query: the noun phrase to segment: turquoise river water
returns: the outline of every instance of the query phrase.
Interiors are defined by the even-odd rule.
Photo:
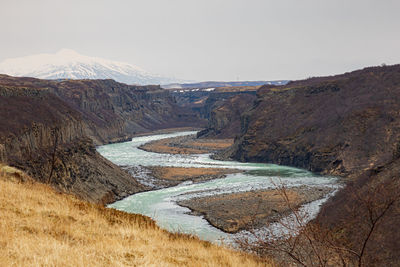
[[[211,159],[209,154],[181,155],[164,154],[148,152],[138,149],[139,146],[148,142],[166,138],[193,134],[197,132],[178,132],[178,133],[154,135],[137,137],[127,142],[106,145],[98,147],[98,152],[114,163],[121,166],[161,166],[194,167],[202,168],[207,167],[232,168],[244,170],[244,173],[230,174],[223,178],[198,183],[184,182],[176,186],[135,194],[109,205],[108,207],[132,213],[139,213],[153,218],[159,226],[173,232],[177,231],[198,236],[202,239],[214,242],[222,240],[231,240],[235,235],[225,233],[212,226],[202,217],[188,214],[190,210],[175,204],[177,200],[186,199],[195,197],[254,190],[259,189],[272,189],[277,184],[284,184],[288,187],[304,185],[311,187],[319,186],[326,186],[336,189],[338,186],[336,178],[314,174],[305,170],[272,164],[244,163],[233,161],[220,161]],[[320,206],[327,198],[315,201],[304,206],[310,213],[315,215],[318,211]],[[151,185],[151,177],[145,175],[138,180],[144,184]]]

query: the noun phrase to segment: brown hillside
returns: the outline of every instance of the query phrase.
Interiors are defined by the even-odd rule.
[[[372,167],[384,164],[391,160],[398,149],[400,138],[400,65],[395,66],[371,68],[342,75],[322,78],[315,78],[304,81],[294,82],[282,87],[264,87],[259,90],[257,104],[244,120],[249,122],[244,124],[243,135],[237,143],[236,149],[233,153],[233,157],[241,160],[263,162],[271,162],[304,168],[314,171],[342,175],[348,175],[354,173],[359,173]]]
[[[378,214],[387,201],[395,198],[399,191],[400,151],[400,65],[369,68],[341,75],[292,82],[285,86],[264,86],[259,90],[256,105],[242,116],[242,134],[230,152],[230,156],[241,161],[265,162],[289,165],[327,174],[332,174],[347,177],[348,185],[324,206],[316,222],[333,229],[342,241],[348,240],[352,250],[361,251],[364,237],[368,236],[369,220]],[[400,204],[397,199],[386,213],[371,236],[365,251],[366,256],[364,264],[368,266],[397,266],[400,262],[400,255],[398,251],[400,236],[398,229],[400,225]]]

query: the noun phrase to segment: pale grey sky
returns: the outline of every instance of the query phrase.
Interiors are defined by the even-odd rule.
[[[146,70],[168,76],[194,80],[247,80],[298,79],[313,76],[334,74],[372,65],[400,63],[400,0],[187,0],[64,0],[0,0],[0,61],[7,58],[42,53],[53,53],[63,48],[73,49],[82,54],[126,62],[140,66]]]

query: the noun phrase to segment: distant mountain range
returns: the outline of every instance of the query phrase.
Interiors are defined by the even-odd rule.
[[[270,85],[283,85],[287,84],[290,80],[278,80],[276,81],[242,81],[228,82],[210,81],[194,83],[176,83],[168,84],[161,86],[165,89],[188,89],[201,88],[199,89],[206,88],[230,87],[251,86],[258,86],[267,84]]]
[[[289,82],[285,80],[273,81],[251,81],[219,82],[213,81],[190,83],[186,80],[182,80],[171,77],[166,77],[148,72],[134,65],[128,63],[113,61],[101,58],[82,55],[71,49],[62,49],[54,54],[40,54],[8,59],[0,62],[0,74],[6,74],[18,77],[31,77],[43,79],[112,79],[116,81],[128,84],[144,85],[159,84],[165,89],[209,88],[247,86],[257,86],[267,84],[282,85]]]
[[[32,77],[44,79],[113,79],[119,82],[130,84],[137,84],[141,85],[154,84],[164,84],[180,82],[184,81],[172,78],[162,76],[150,73],[136,66],[127,63],[112,61],[100,58],[81,55],[73,50],[69,49],[63,49],[54,54],[40,54],[23,57],[7,59],[0,63],[0,73],[20,77]]]

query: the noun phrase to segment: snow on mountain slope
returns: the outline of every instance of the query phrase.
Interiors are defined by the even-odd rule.
[[[0,73],[15,76],[34,77],[44,79],[113,79],[119,82],[130,84],[164,84],[178,82],[177,79],[165,77],[158,75],[152,74],[136,66],[127,63],[112,61],[100,58],[81,55],[74,51],[69,49],[63,49],[55,54],[41,54],[17,58],[7,59],[0,63]]]

